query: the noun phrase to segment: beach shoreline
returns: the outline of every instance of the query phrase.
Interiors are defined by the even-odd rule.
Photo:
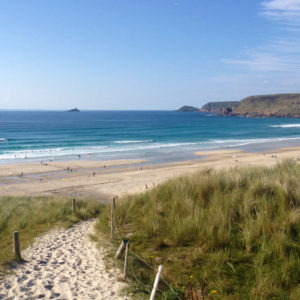
[[[284,159],[291,159],[296,160],[300,159],[300,146],[276,149],[264,152],[246,152],[241,149],[233,149],[195,152],[196,159],[168,163],[152,164],[144,160],[138,159],[132,160],[94,161],[76,160],[78,161],[58,162],[54,161],[45,163],[8,164],[0,166],[0,194],[8,196],[29,196],[54,195],[73,197],[108,199],[115,195],[120,196],[126,194],[130,194],[144,191],[174,177],[191,173],[209,168],[227,168],[248,165],[252,165],[271,166]]]

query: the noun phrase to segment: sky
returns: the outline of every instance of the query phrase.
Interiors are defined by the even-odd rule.
[[[176,109],[183,105],[191,105],[199,107],[210,101],[227,101],[240,100],[247,96],[260,94],[300,92],[300,0],[96,0],[0,0],[0,109],[67,109],[75,107],[82,109],[113,110],[163,110]]]

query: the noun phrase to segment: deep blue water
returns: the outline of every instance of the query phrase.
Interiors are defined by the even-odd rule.
[[[268,144],[274,147],[300,143],[300,120],[296,119],[253,118],[223,117],[191,112],[181,113],[169,111],[83,111],[79,113],[71,113],[59,111],[0,111],[0,163],[51,159],[71,159],[78,158],[78,153],[82,158],[99,159],[114,159],[128,157],[155,157],[161,160],[179,159],[196,150],[204,150],[228,147],[244,147],[254,150]]]

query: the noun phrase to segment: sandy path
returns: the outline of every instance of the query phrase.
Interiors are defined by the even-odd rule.
[[[103,259],[103,250],[96,248],[95,244],[89,240],[88,234],[92,232],[95,221],[86,221],[75,225],[71,229],[53,231],[36,239],[34,244],[22,252],[22,256],[28,262],[19,266],[14,270],[14,274],[5,277],[0,283],[0,299],[75,299],[130,299],[128,298],[119,296],[120,289],[125,285],[116,278],[121,275],[117,269],[106,270]]]

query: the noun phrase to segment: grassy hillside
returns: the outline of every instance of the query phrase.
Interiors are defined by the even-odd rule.
[[[263,116],[272,117],[300,117],[300,94],[277,94],[275,95],[251,96],[240,101],[238,105],[233,109],[232,115],[248,115],[252,117],[259,117]]]
[[[76,200],[76,213],[72,214],[71,199],[54,198],[46,197],[0,197],[0,276],[4,273],[9,264],[14,258],[13,254],[12,235],[12,231],[19,231],[20,235],[20,241],[22,249],[26,248],[33,241],[35,237],[43,233],[57,225],[64,226],[69,226],[81,220],[95,217],[99,214],[100,210],[103,206],[100,202],[89,200],[88,201],[80,200]]]
[[[300,166],[290,160],[272,168],[251,167],[219,171],[208,170],[200,173],[171,180],[145,193],[118,199],[115,218],[118,237],[130,239],[132,250],[142,256],[147,262],[156,267],[160,264],[164,264],[164,277],[172,283],[177,291],[189,299],[300,299]],[[151,285],[154,275],[153,271],[140,264],[136,271],[138,279]],[[108,207],[99,215],[98,230],[108,235],[110,208]],[[169,298],[164,293],[164,299],[176,299],[168,294]],[[146,288],[142,287],[144,294]]]

